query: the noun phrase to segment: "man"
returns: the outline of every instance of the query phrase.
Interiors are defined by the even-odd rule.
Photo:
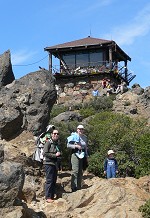
[[[46,201],[49,203],[53,202],[55,191],[57,176],[57,157],[61,157],[59,156],[61,155],[58,143],[59,133],[57,129],[56,130],[55,128],[51,134],[51,138],[45,143],[43,153],[43,163],[45,168],[46,176],[45,193]]]

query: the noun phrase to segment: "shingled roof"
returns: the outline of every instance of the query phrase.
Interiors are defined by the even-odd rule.
[[[46,49],[44,50],[57,49],[65,48],[74,47],[87,46],[94,45],[105,44],[113,42],[112,40],[108,40],[96,38],[93,38],[89,36],[90,37],[88,37],[81,39],[69,42],[63,43],[64,44],[60,44],[53,46],[44,48]]]
[[[70,49],[74,50],[74,51],[78,49],[82,50],[83,49],[92,48],[92,49],[96,48],[100,48],[102,46],[104,47],[115,46],[115,50],[119,52],[124,58],[130,61],[131,61],[131,58],[119,47],[115,41],[111,40],[107,40],[103,39],[95,38],[88,36],[88,37],[73,41],[64,43],[63,44],[59,44],[49,47],[44,48],[44,50],[49,52],[55,56],[57,56],[58,51],[60,52],[58,53],[63,52],[70,51]]]

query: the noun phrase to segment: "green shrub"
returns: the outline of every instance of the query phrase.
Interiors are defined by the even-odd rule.
[[[93,173],[93,174],[97,176],[104,177],[103,171],[104,173],[103,165],[104,157],[101,156],[103,155],[99,152],[96,152],[98,153],[94,153],[94,154],[90,156],[88,163],[89,161],[88,171]]]
[[[141,120],[136,121],[125,115],[118,114],[108,111],[100,110],[102,107],[98,105],[99,100],[95,98],[92,102],[82,105],[82,107],[79,111],[83,117],[87,117],[92,116],[86,120],[86,128],[85,133],[88,137],[90,154],[88,170],[98,176],[104,177],[103,172],[103,163],[109,149],[113,149],[116,153],[116,158],[118,162],[119,168],[119,172],[118,176],[123,177],[128,176],[132,176],[138,179],[140,176],[149,175],[150,173],[150,163],[149,159],[150,143],[150,131],[145,125],[145,121]],[[62,145],[63,155],[63,164],[66,168],[71,166],[69,164],[70,160],[70,151],[66,145],[66,140],[70,133],[75,131],[78,124],[78,121],[70,121],[66,123],[62,122],[53,125],[58,127],[60,131],[60,140]],[[56,112],[53,108],[52,116],[56,115],[59,111],[63,112],[66,108],[56,107]]]
[[[148,200],[144,205],[140,206],[139,211],[142,212],[142,217],[146,218],[150,218],[150,200]]]
[[[111,98],[104,96],[100,97],[96,97],[92,99],[92,100],[88,102],[83,105],[83,108],[90,108],[88,107],[92,108],[91,107],[95,109],[96,112],[103,110],[108,110],[106,109],[112,108],[113,104],[113,100],[112,102]]]
[[[137,159],[138,165],[139,166],[135,169],[136,177],[140,178],[139,177],[141,176],[148,175],[150,175],[150,161],[149,161],[150,159],[148,153],[149,155],[150,149],[150,136],[149,132],[146,132],[146,133],[142,135],[137,139],[136,144],[135,151]]]
[[[95,109],[93,107],[89,107],[84,109],[82,109],[84,108],[80,109],[80,114],[85,118],[86,118],[95,114]]]
[[[124,115],[115,114],[110,112],[102,112],[96,114],[89,122],[89,133],[88,137],[90,142],[89,146],[92,157],[90,163],[92,166],[92,170],[89,164],[89,169],[96,173],[97,173],[97,169],[94,169],[95,164],[97,156],[94,154],[99,153],[104,157],[106,156],[107,150],[114,149],[116,153],[116,157],[118,161],[119,167],[119,176],[123,177],[126,176],[133,176],[137,178],[148,174],[150,169],[149,164],[149,141],[150,133],[144,126],[143,121],[135,121],[128,117]],[[103,174],[99,171],[99,175]],[[101,159],[101,165],[102,163],[102,157]],[[94,161],[94,163],[91,162]]]
[[[51,111],[50,115],[50,119],[51,119],[60,114],[61,113],[66,112],[64,111],[68,110],[68,108],[63,106],[58,105],[54,105]]]

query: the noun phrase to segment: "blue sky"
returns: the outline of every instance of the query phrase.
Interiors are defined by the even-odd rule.
[[[139,83],[144,88],[150,85],[150,0],[128,0],[124,1],[116,0],[46,0],[4,0],[0,2],[0,7],[1,11],[0,16],[1,23],[0,40],[1,44],[0,49],[0,54],[3,54],[6,50],[10,49],[11,55],[11,59],[13,66],[13,71],[16,79],[17,79],[31,72],[37,71],[39,66],[48,69],[48,53],[44,51],[45,47],[80,39],[91,35],[91,37],[104,39],[113,40],[132,58],[131,62],[128,62],[128,67],[137,77],[129,84]]]

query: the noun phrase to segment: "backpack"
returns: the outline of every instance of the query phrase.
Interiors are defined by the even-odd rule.
[[[35,143],[36,144],[35,151],[34,151],[32,159],[35,161],[42,162],[43,162],[43,153],[44,145],[50,138],[52,130],[56,129],[55,128],[55,126],[53,125],[49,125],[46,127],[46,131],[41,134],[39,134],[41,135],[37,137]]]

